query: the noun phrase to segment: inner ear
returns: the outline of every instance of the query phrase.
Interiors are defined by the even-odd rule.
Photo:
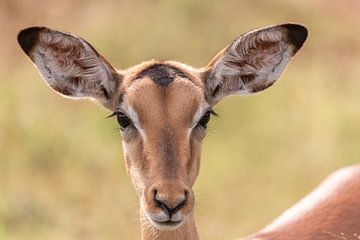
[[[18,42],[23,50],[35,64],[45,81],[57,92],[68,97],[77,98],[93,98],[106,105],[108,104],[114,94],[121,77],[106,59],[102,56],[86,41],[72,34],[43,27],[32,27],[21,31],[18,36]]]
[[[235,94],[246,95],[259,92],[271,86],[280,76],[296,52],[300,49],[307,37],[307,31],[305,27],[295,24],[284,24],[276,26],[265,28],[250,32],[239,37],[217,55],[209,64],[205,69],[202,76],[206,87],[206,94],[209,102],[215,104],[222,98],[231,94]]]

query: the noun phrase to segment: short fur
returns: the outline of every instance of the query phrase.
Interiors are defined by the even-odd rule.
[[[271,224],[252,236],[248,237],[242,240],[269,240],[273,239],[280,240],[318,240],[355,239],[354,234],[360,235],[360,165],[353,165],[355,166],[346,167],[336,171],[326,179],[311,193],[302,200],[289,209]],[[342,233],[345,236],[341,237]]]
[[[233,94],[250,94],[264,90],[273,84],[279,77],[307,37],[307,30],[302,26],[294,24],[286,24],[261,29],[245,34],[237,38],[223,50],[204,68],[196,69],[176,61],[147,61],[125,70],[116,70],[86,41],[72,34],[43,27],[28,28],[19,33],[18,41],[23,50],[35,64],[48,85],[61,94],[73,98],[91,98],[98,101],[116,114],[120,112],[123,117],[128,117],[131,124],[123,128],[121,132],[127,169],[139,197],[143,239],[159,239],[198,240],[194,217],[194,196],[192,188],[199,172],[201,149],[201,144],[206,132],[205,126],[199,123],[204,115],[218,102],[226,96]]]

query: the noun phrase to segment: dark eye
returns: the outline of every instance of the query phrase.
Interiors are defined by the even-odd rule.
[[[207,128],[207,125],[210,119],[211,113],[211,111],[206,112],[205,114],[200,120],[198,124],[204,128]]]
[[[121,112],[117,112],[116,114],[118,123],[119,123],[121,129],[124,129],[132,124],[131,120],[123,113]]]

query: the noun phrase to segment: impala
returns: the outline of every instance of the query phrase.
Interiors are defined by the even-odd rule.
[[[22,30],[18,36],[18,41],[24,51],[35,64],[47,84],[57,92],[66,97],[78,99],[89,98],[96,100],[113,112],[111,116],[116,117],[120,127],[123,143],[124,157],[128,172],[140,201],[142,239],[198,239],[194,218],[194,195],[192,188],[199,171],[201,145],[210,118],[213,113],[213,106],[226,96],[233,94],[246,95],[256,93],[268,88],[278,79],[292,58],[302,46],[307,37],[307,31],[305,27],[295,24],[284,24],[252,31],[237,38],[214,57],[207,66],[197,69],[175,61],[147,61],[125,70],[117,70],[86,41],[72,34],[43,27],[33,27]],[[294,223],[293,219],[286,219],[286,213],[275,225],[279,228]],[[305,218],[303,232],[311,231],[312,226],[306,225],[307,221]],[[274,232],[264,230],[261,234],[266,237],[266,232]],[[255,236],[250,239],[260,239]],[[292,239],[300,232],[296,232]]]

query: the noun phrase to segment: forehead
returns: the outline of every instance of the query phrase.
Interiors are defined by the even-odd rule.
[[[128,108],[130,107],[137,115],[142,124],[159,124],[163,123],[174,124],[189,124],[192,120],[197,112],[200,112],[208,106],[205,100],[203,88],[196,75],[189,70],[167,64],[152,64],[141,69],[132,74],[126,81],[125,85],[127,85],[123,97],[123,105]]]

